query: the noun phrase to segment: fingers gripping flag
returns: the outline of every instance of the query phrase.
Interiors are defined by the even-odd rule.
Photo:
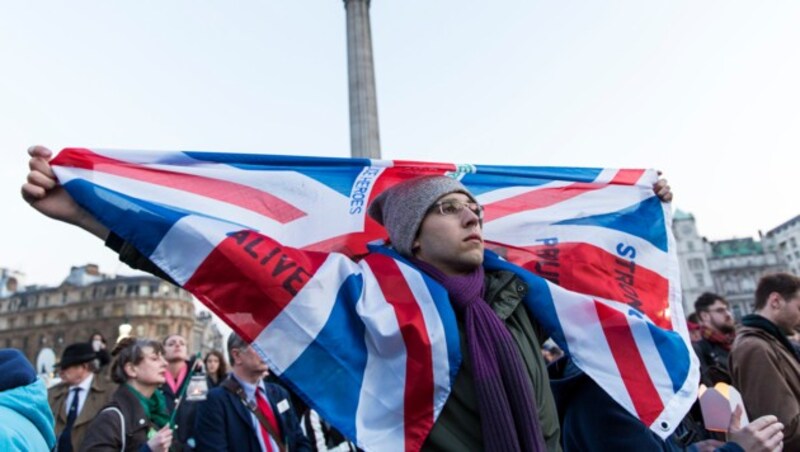
[[[532,288],[524,301],[529,312],[571,356],[574,362],[625,408],[663,438],[673,431],[696,398],[698,371],[681,308],[677,258],[670,230],[671,213],[651,191],[657,176],[653,170],[458,165],[417,162],[218,153],[114,151],[67,148],[51,162],[60,181],[78,203],[191,292],[259,350],[271,367],[324,417],[363,448],[379,450],[416,450],[421,446],[449,394],[461,360],[456,320],[444,289],[390,249],[367,244],[387,238],[384,229],[366,215],[367,206],[381,191],[403,180],[423,175],[447,175],[461,180],[485,207],[486,268],[514,271]]]

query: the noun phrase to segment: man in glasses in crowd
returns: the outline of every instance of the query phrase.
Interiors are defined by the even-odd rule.
[[[694,305],[702,330],[702,338],[693,344],[700,362],[701,382],[707,386],[712,387],[719,382],[731,383],[730,374],[728,368],[728,359],[735,333],[734,321],[727,301],[722,297],[714,293],[706,292],[699,296]]]

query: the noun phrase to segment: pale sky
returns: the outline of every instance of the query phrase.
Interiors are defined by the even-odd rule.
[[[464,163],[657,168],[663,170],[675,191],[675,207],[694,213],[701,233],[712,240],[756,235],[800,214],[796,188],[800,143],[800,2],[669,1],[665,2],[617,1],[603,2],[537,1],[372,0],[372,25],[383,158]],[[98,240],[79,230],[42,217],[24,203],[18,193],[27,171],[26,147],[39,142],[56,150],[69,146],[130,149],[226,151],[345,157],[349,155],[345,14],[342,0],[208,2],[195,0],[113,2],[99,1],[0,1],[0,153],[0,199],[5,212],[0,240],[0,266],[25,272],[27,283],[59,285],[71,266],[97,262],[105,273],[131,273]]]

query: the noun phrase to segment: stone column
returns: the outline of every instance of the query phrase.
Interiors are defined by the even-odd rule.
[[[378,123],[377,104],[371,37],[369,12],[370,0],[344,0],[346,10],[349,87],[349,98],[351,153],[351,157],[372,158],[377,159],[381,157]]]

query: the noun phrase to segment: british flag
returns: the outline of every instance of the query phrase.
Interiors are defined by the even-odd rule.
[[[696,398],[698,372],[681,307],[677,258],[670,230],[671,212],[651,191],[657,175],[651,170],[459,165],[422,162],[219,153],[116,151],[66,148],[51,162],[61,183],[79,203],[188,290],[258,349],[273,370],[334,426],[367,450],[418,450],[446,401],[462,359],[455,318],[444,289],[390,248],[376,244],[387,237],[384,229],[365,214],[368,205],[380,192],[402,180],[422,175],[445,174],[462,181],[485,207],[484,233],[487,243],[485,267],[515,271],[532,288],[524,301],[529,312],[569,354],[574,362],[629,411],[663,438],[671,434]]]

